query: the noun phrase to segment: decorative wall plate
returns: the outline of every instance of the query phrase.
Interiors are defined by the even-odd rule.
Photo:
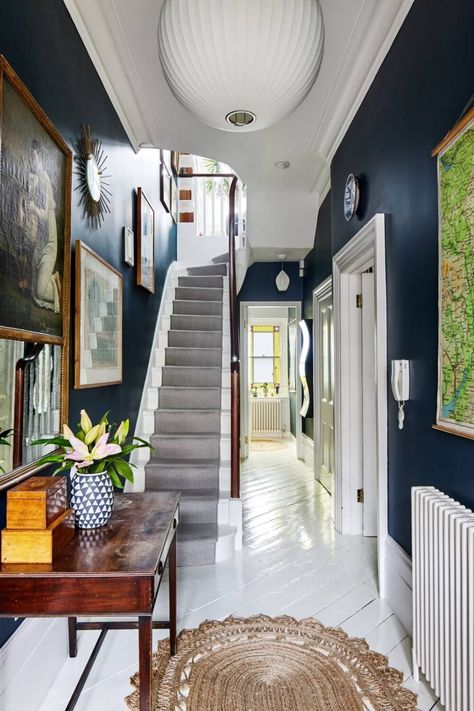
[[[344,195],[344,216],[346,221],[350,221],[357,210],[359,201],[360,191],[358,179],[352,173],[348,175],[345,186]]]
[[[83,207],[85,215],[93,227],[100,227],[106,213],[110,213],[110,202],[111,194],[108,180],[111,176],[106,174],[107,166],[106,167],[107,157],[102,148],[102,141],[95,139],[92,135],[90,126],[84,125],[82,129],[82,136],[78,143],[78,152],[76,159],[78,167],[76,171],[79,181],[77,188],[81,193],[80,203]]]

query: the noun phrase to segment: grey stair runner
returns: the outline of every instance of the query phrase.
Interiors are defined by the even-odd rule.
[[[226,259],[216,264],[188,269],[188,276],[179,277],[171,318],[157,409],[155,413],[155,428],[151,440],[154,450],[146,469],[146,489],[159,491],[172,490],[181,491],[181,517],[178,533],[178,565],[201,565],[215,562],[215,552],[218,535],[217,510],[218,506],[221,422],[223,277],[227,274]]]

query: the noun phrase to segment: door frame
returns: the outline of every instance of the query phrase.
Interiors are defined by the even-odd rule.
[[[375,347],[376,411],[377,428],[376,441],[376,461],[378,484],[377,540],[378,552],[378,572],[380,596],[385,597],[385,564],[384,555],[388,524],[387,499],[387,330],[385,240],[385,214],[378,213],[333,257],[333,289],[335,360],[335,483],[334,501],[336,529],[344,534],[362,534],[362,521],[360,505],[357,501],[357,489],[360,485],[359,476],[352,463],[359,450],[362,439],[362,423],[359,410],[360,400],[361,376],[359,359],[353,356],[362,345],[355,342],[357,335],[350,318],[353,294],[351,277],[361,273],[372,263],[374,270],[375,296]]]
[[[248,321],[248,307],[276,307],[287,308],[292,307],[296,309],[296,318],[298,323],[301,319],[302,306],[300,301],[240,301],[240,335],[241,357],[241,395],[240,399],[241,405],[241,456],[245,457],[248,456],[248,441],[246,444],[245,437],[250,437],[249,424],[250,426],[248,390],[249,379],[248,368],[248,352],[246,336],[245,322]],[[303,459],[304,455],[302,431],[302,419],[299,413],[301,408],[302,400],[301,384],[297,377],[296,384],[296,450],[298,459]],[[296,364],[300,363],[299,362],[301,347],[300,339],[297,334],[296,345]]]
[[[313,414],[313,431],[314,453],[314,476],[317,480],[320,469],[321,461],[320,453],[321,449],[319,419],[320,421],[320,394],[319,369],[320,365],[318,356],[319,354],[319,344],[320,322],[319,302],[333,295],[333,280],[330,275],[313,290]]]

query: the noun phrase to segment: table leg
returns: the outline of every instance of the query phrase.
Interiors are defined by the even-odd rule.
[[[153,623],[152,616],[140,616],[138,620],[139,630],[139,668],[140,698],[140,711],[152,711],[152,639]]]
[[[170,655],[173,656],[176,654],[176,643],[177,611],[177,595],[176,572],[176,534],[170,548],[168,560],[169,572],[169,606],[170,628]]]
[[[72,659],[77,656],[77,617],[68,617],[68,628],[69,650],[69,655]]]

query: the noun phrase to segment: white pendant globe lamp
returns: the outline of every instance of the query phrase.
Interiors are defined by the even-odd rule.
[[[289,277],[284,270],[283,262],[287,254],[278,254],[278,258],[282,261],[281,270],[277,276],[275,282],[278,290],[281,292],[287,291],[290,281]]]
[[[267,127],[286,117],[305,99],[317,76],[323,54],[324,32],[322,13],[318,0],[164,0],[160,17],[158,32],[160,58],[166,80],[177,99],[204,123],[219,129],[234,131],[260,130]]]

